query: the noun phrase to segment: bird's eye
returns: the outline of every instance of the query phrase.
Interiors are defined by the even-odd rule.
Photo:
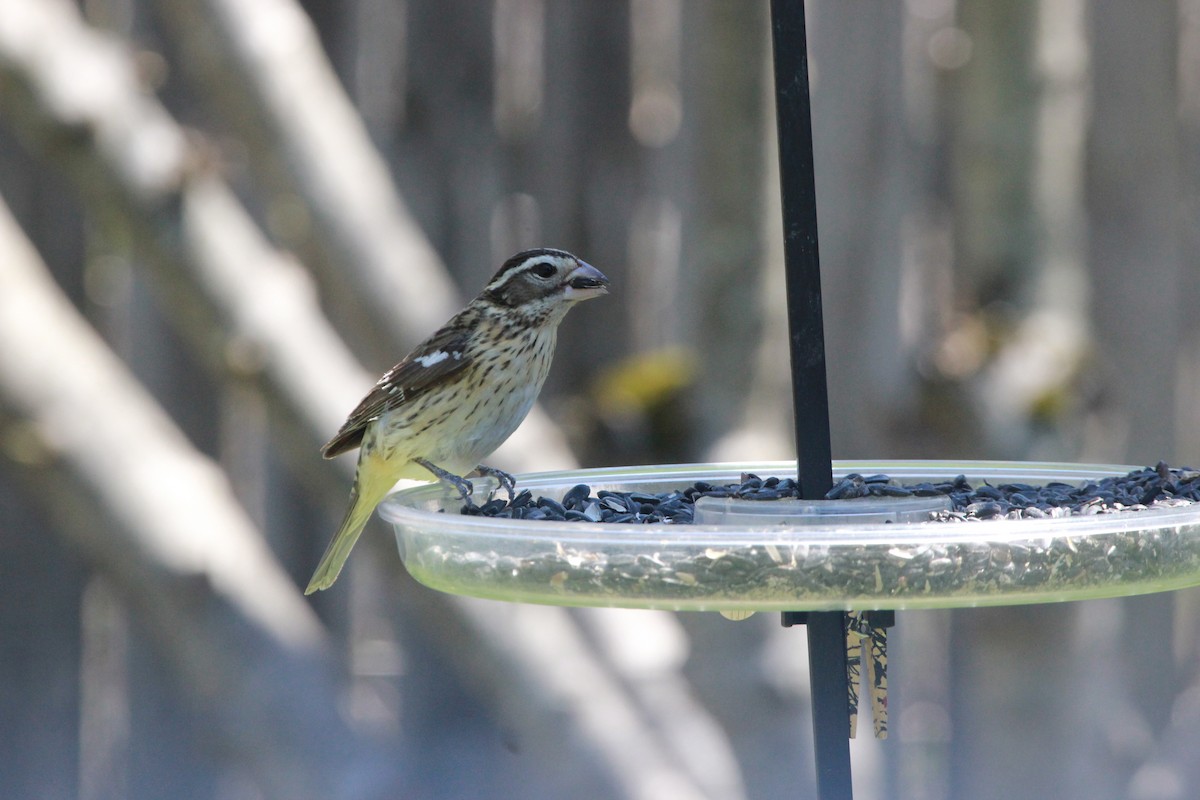
[[[538,262],[530,268],[531,273],[540,279],[547,279],[552,277],[557,273],[554,265],[548,262]]]

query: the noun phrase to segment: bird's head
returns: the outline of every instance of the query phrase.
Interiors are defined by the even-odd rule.
[[[563,312],[574,303],[607,294],[609,279],[599,270],[565,251],[543,248],[518,253],[506,261],[485,288],[483,295],[493,303],[507,308],[524,310],[534,317],[542,318],[559,310]]]

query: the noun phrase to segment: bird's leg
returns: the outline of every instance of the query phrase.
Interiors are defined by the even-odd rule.
[[[416,458],[412,460],[429,471],[439,479],[454,486],[461,494],[464,501],[470,505],[471,501],[471,495],[474,489],[472,482],[462,477],[449,472],[423,458]]]
[[[481,475],[490,476],[496,478],[507,493],[510,504],[514,498],[515,492],[515,479],[511,474],[497,468],[481,464],[475,468]]]

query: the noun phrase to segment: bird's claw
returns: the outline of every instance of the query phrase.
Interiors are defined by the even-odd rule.
[[[465,478],[454,474],[422,458],[417,458],[412,460],[429,471],[440,480],[455,487],[461,495],[465,503],[469,506],[473,504],[471,499],[474,489],[472,482]]]
[[[459,492],[466,503],[470,504],[474,488],[473,483],[469,480],[460,476],[450,475],[445,480],[452,484]]]
[[[480,465],[475,469],[481,474],[487,476],[496,478],[500,485],[507,493],[510,504],[515,496],[515,479],[513,475],[497,468],[492,467],[485,465]]]

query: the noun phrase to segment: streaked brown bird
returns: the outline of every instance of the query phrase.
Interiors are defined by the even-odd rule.
[[[480,294],[446,324],[381,377],[321,453],[328,459],[360,447],[358,465],[348,510],[305,591],[306,595],[332,586],[375,507],[398,480],[435,477],[454,485],[466,498],[473,488],[463,476],[474,469],[497,477],[511,495],[513,476],[480,463],[511,435],[531,409],[549,372],[559,324],[574,304],[607,293],[608,279],[597,269],[564,251],[544,248],[521,252],[506,261]]]

